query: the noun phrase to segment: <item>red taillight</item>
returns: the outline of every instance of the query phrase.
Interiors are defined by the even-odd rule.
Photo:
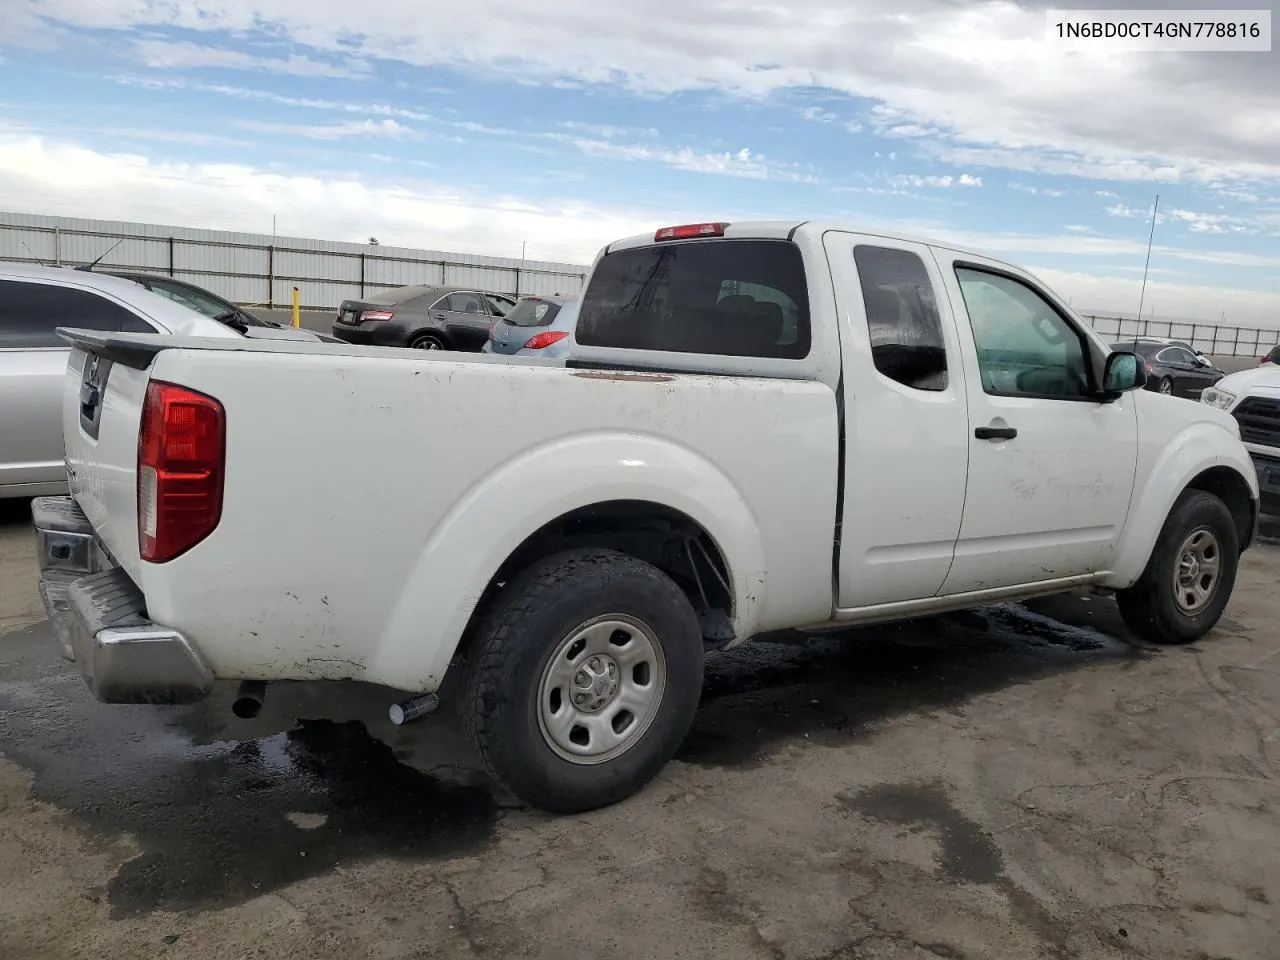
[[[360,322],[369,321],[387,321],[393,319],[395,313],[387,311],[363,311],[360,315]]]
[[[225,413],[221,404],[211,397],[167,382],[152,380],[147,387],[139,436],[137,492],[140,557],[147,562],[162,563],[177,557],[207,537],[220,522],[225,464]]]
[[[1272,361],[1269,355],[1266,355],[1260,358],[1260,363],[1264,364]]]
[[[535,335],[525,343],[523,349],[543,349],[567,337],[568,333],[565,331],[547,331]]]
[[[654,238],[655,242],[703,237],[722,237],[728,225],[727,223],[701,223],[675,226],[659,229],[655,234]]]

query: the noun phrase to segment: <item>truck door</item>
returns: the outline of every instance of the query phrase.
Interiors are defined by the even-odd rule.
[[[945,595],[1087,574],[1107,569],[1127,516],[1136,468],[1137,428],[1135,397],[1127,394],[1108,404],[1097,400],[1085,329],[1052,295],[1007,266],[951,251],[934,250],[960,327],[962,360],[967,384],[970,426],[967,493],[954,562],[941,592]]]
[[[938,267],[926,246],[877,237],[830,231],[823,240],[834,282],[840,328],[845,441],[837,605],[846,608],[934,597],[947,577],[962,519],[969,452],[965,373],[959,361],[959,331],[944,294]]]

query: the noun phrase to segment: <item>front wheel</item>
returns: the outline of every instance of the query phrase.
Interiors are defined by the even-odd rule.
[[[1159,644],[1185,644],[1199,639],[1217,624],[1230,598],[1236,578],[1239,554],[1238,535],[1233,518],[1223,501],[1209,493],[1188,489],[1178,498],[1167,518],[1142,577],[1133,587],[1117,592],[1118,607],[1127,626],[1142,639]]]
[[[652,565],[610,549],[566,551],[539,562],[509,583],[484,621],[469,659],[462,714],[463,726],[491,776],[529,804],[553,813],[576,813],[613,804],[641,790],[670,760],[688,732],[700,697],[703,672],[703,642],[695,611],[678,585]]]

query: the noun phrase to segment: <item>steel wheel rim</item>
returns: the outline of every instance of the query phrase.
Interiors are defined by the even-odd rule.
[[[537,715],[542,740],[559,757],[576,765],[594,765],[616,759],[640,741],[656,717],[665,691],[667,675],[663,648],[651,628],[634,618],[616,613],[596,617],[569,632],[553,651],[544,668],[538,690]]]
[[[1215,534],[1208,527],[1198,527],[1185,538],[1177,553],[1172,585],[1175,601],[1182,612],[1188,615],[1195,615],[1203,611],[1213,599],[1221,580],[1221,546]]]

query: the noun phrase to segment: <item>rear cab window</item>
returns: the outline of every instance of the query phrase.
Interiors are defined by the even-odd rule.
[[[808,357],[812,342],[809,301],[802,255],[797,245],[780,239],[716,239],[665,243],[625,249],[605,254],[599,261],[579,304],[576,339],[583,346],[676,353],[799,360]]]

